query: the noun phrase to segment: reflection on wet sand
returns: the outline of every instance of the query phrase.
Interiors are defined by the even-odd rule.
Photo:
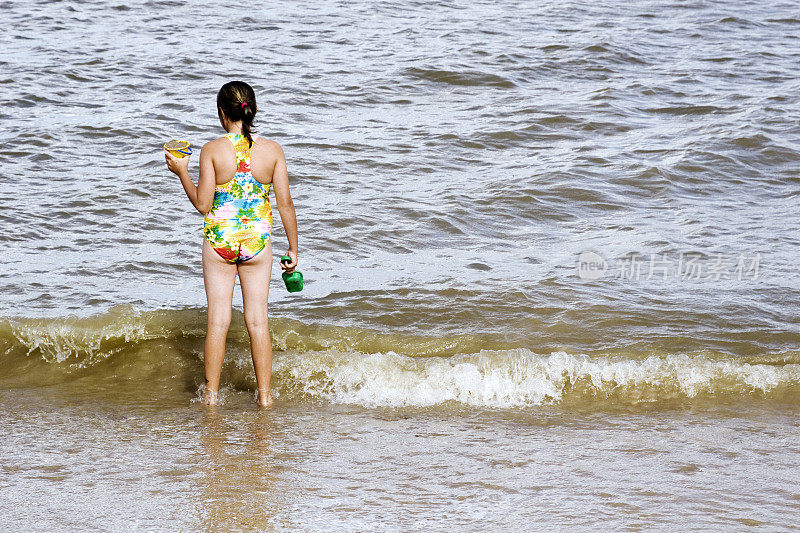
[[[282,528],[288,524],[275,524],[282,497],[278,492],[273,440],[276,423],[269,412],[259,411],[240,413],[231,417],[229,413],[222,413],[219,407],[208,407],[203,417],[201,439],[203,452],[200,467],[204,473],[198,506],[202,530],[270,530]]]

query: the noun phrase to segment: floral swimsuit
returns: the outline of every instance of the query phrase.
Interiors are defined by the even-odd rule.
[[[237,166],[234,177],[226,183],[216,185],[212,208],[206,215],[204,221],[204,234],[213,249],[226,261],[236,263],[246,261],[256,256],[270,241],[273,218],[269,198],[270,184],[262,184],[253,177],[250,166],[250,148],[247,138],[240,134],[229,133],[225,136],[232,142],[236,154]]]

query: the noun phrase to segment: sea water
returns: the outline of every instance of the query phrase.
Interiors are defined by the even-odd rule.
[[[7,530],[565,530],[790,530],[800,517],[800,239],[798,34],[800,14],[793,2],[365,2],[336,2],[224,5],[211,2],[11,2],[0,3],[0,143],[2,268],[0,282],[0,524]],[[219,407],[199,402],[206,315],[200,258],[202,221],[164,164],[161,146],[169,138],[186,138],[196,147],[223,134],[215,110],[215,92],[229,79],[244,79],[257,90],[259,133],[285,148],[300,234],[300,268],[307,279],[302,293],[285,293],[276,263],[287,243],[276,208],[270,321],[274,338],[273,409],[259,410],[237,285]]]

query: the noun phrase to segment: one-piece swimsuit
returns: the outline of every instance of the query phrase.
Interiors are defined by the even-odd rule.
[[[216,185],[212,208],[206,215],[204,221],[204,234],[213,249],[225,260],[232,263],[238,263],[251,259],[267,246],[271,237],[273,218],[269,198],[270,184],[264,184],[255,179],[251,172],[250,157],[251,148],[246,136],[230,133],[225,135],[233,145],[236,156],[236,171],[232,179],[225,183]]]

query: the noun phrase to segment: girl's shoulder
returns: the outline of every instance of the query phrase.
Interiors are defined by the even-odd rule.
[[[227,136],[223,136],[210,141],[209,140],[206,144],[205,142],[204,148],[206,147],[213,148],[220,145],[224,145],[226,143],[230,144],[230,141],[229,141]]]
[[[253,134],[253,146],[259,148],[257,149],[272,151],[282,151],[281,145],[277,142],[273,140]]]
[[[265,155],[276,156],[283,153],[283,151],[279,143],[261,136],[253,135],[253,150]]]
[[[206,142],[202,147],[202,151],[209,153],[216,153],[221,150],[225,149],[226,145],[230,147],[230,142],[226,135],[218,138],[211,141]]]

